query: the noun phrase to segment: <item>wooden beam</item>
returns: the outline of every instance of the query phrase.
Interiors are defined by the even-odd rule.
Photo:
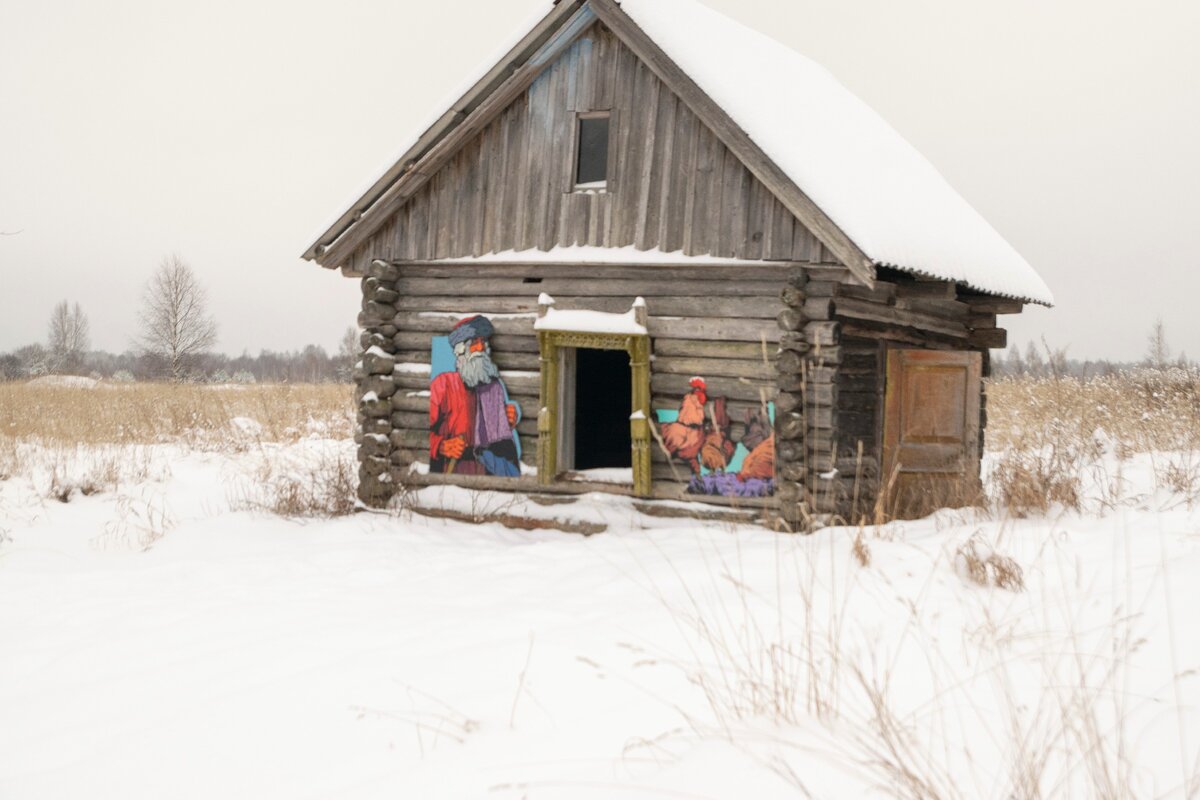
[[[966,303],[971,307],[972,313],[987,313],[1000,315],[1021,313],[1025,304],[1020,301],[985,295],[960,295],[960,300]]]
[[[620,7],[616,0],[588,0],[597,16],[615,34],[710,128],[717,137],[783,205],[805,225],[850,271],[860,283],[873,287],[875,275],[873,262],[762,150],[739,125],[672,60]]]
[[[968,338],[968,343],[972,348],[1002,349],[1007,347],[1007,333],[1005,329],[991,328],[993,329],[979,329],[972,331]]]
[[[302,257],[330,268],[338,266],[335,259],[328,258],[326,251],[348,231],[360,228],[364,219],[374,219],[377,226],[376,204],[387,195],[448,135],[457,131],[497,92],[509,86],[518,72],[531,67],[534,71],[529,83],[553,60],[547,52],[547,46],[558,33],[578,15],[583,0],[558,3],[506,56],[433,124],[403,156],[327,230],[306,251]]]

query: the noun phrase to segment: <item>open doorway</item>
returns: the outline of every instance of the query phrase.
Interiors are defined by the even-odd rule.
[[[630,422],[630,412],[632,405],[632,382],[629,355],[626,351],[578,348],[575,352],[574,366],[573,441],[573,469],[578,470],[609,468],[630,468],[632,464]]]

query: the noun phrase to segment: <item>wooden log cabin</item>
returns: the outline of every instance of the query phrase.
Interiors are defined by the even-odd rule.
[[[400,486],[451,485],[527,493],[601,492],[759,508],[796,530],[849,519],[879,508],[920,510],[947,500],[940,492],[977,482],[986,408],[987,350],[1007,344],[998,317],[1053,298],[1033,270],[900,135],[817,64],[692,0],[558,0],[511,44],[370,189],[312,244],[303,257],[362,281],[359,411],[360,499],[371,506],[384,506]]]

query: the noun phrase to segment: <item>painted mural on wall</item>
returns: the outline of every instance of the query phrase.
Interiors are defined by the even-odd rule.
[[[687,488],[688,493],[734,497],[759,497],[773,495],[775,487],[774,403],[769,403],[763,408],[745,411],[745,431],[736,443],[732,434],[733,423],[727,411],[726,397],[709,398],[706,381],[697,376],[690,381],[690,391],[683,399],[678,410],[659,410],[655,412],[664,446],[672,457],[683,461],[692,469],[692,477]]]
[[[507,390],[491,357],[490,340],[495,328],[486,317],[477,315],[460,320],[447,336],[433,337],[431,358],[430,415],[430,469],[432,473],[516,477],[520,475],[520,440],[515,428],[520,419],[520,407],[509,399]]]

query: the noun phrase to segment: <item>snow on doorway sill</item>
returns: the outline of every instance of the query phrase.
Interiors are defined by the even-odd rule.
[[[633,484],[633,468],[594,468],[590,469],[572,471],[566,474],[567,479],[571,481],[613,484]]]

